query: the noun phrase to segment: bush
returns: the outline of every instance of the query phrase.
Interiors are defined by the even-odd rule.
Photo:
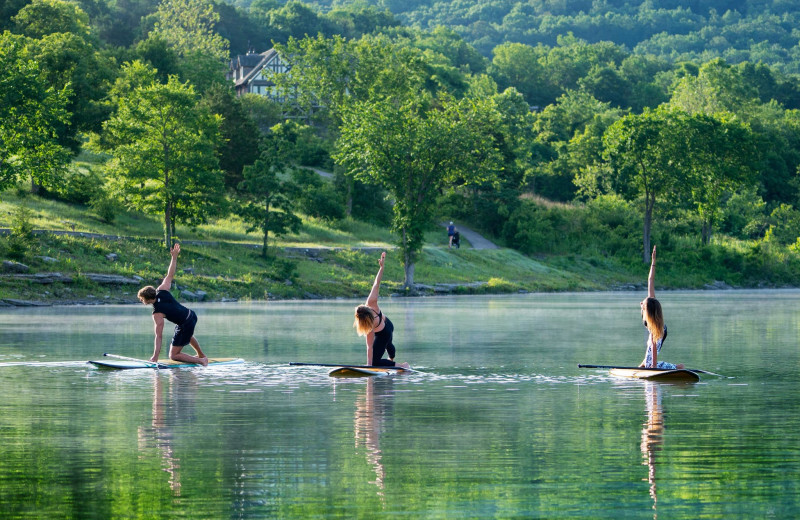
[[[92,169],[77,168],[73,167],[67,171],[57,184],[46,187],[46,194],[63,201],[78,204],[87,204],[101,193],[104,181],[101,175]]]
[[[19,260],[23,259],[30,250],[32,246],[33,238],[33,225],[31,221],[33,214],[31,210],[23,206],[18,206],[12,217],[11,230],[6,243],[7,255],[12,258]]]
[[[338,220],[345,217],[345,209],[339,195],[332,184],[322,178],[316,173],[307,169],[297,169],[292,172],[293,181],[301,188],[296,201],[300,210],[307,215],[328,220]]]

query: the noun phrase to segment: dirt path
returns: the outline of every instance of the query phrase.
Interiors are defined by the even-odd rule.
[[[469,242],[473,249],[498,249],[498,246],[478,233],[455,222],[457,232],[458,231],[460,233],[461,237]],[[442,226],[446,228],[449,223],[441,223]],[[444,240],[448,239],[445,233]]]

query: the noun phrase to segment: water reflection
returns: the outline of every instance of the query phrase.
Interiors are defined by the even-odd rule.
[[[385,496],[385,483],[386,471],[382,461],[383,454],[380,443],[380,436],[384,430],[386,421],[391,418],[392,411],[393,379],[389,377],[368,377],[363,393],[357,398],[354,420],[354,432],[356,448],[363,447],[366,451],[366,459],[375,472],[376,478],[371,483],[378,487],[377,493],[385,510],[386,505]]]
[[[641,450],[646,460],[642,463],[648,466],[649,493],[653,501],[654,519],[657,519],[657,496],[656,473],[656,453],[662,449],[664,428],[661,398],[662,396],[661,384],[648,381],[644,383],[647,414],[647,419],[642,430],[641,441]]]
[[[175,437],[174,431],[182,416],[193,414],[198,384],[196,375],[188,371],[180,374],[175,371],[165,371],[153,370],[152,375],[152,418],[149,426],[138,426],[138,445],[143,458],[154,449],[158,452],[162,462],[162,468],[169,476],[168,482],[175,497],[181,497],[180,459],[175,455],[173,441]]]

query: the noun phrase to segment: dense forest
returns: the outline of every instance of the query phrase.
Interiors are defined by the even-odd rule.
[[[348,217],[389,225],[396,233],[410,286],[426,230],[440,217],[458,217],[503,243],[531,255],[585,255],[603,261],[648,261],[652,243],[683,252],[685,261],[708,271],[710,263],[721,267],[707,276],[740,284],[797,283],[800,220],[800,94],[797,10],[786,1],[646,2],[585,1],[315,2],[172,0],[8,0],[0,8],[0,61],[3,73],[0,95],[0,188],[27,186],[42,195],[85,205],[108,221],[124,206],[160,216],[168,246],[177,229],[235,214],[263,236],[265,255],[269,236],[297,230],[302,215],[334,222]],[[227,76],[231,57],[274,47],[292,68],[271,78],[283,95],[280,102],[252,94],[237,97]],[[303,166],[334,172],[330,183]]]

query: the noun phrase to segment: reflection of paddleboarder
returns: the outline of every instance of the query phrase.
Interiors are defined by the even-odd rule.
[[[646,382],[645,393],[648,416],[647,420],[642,431],[641,446],[641,450],[646,459],[645,463],[648,467],[648,481],[650,485],[650,495],[653,500],[653,509],[656,510],[657,504],[656,471],[656,452],[660,450],[661,445],[663,441],[663,433],[664,429],[661,402],[661,387],[656,383],[650,382]],[[654,518],[658,515],[656,511]]]
[[[382,252],[379,262],[380,266],[367,300],[366,304],[356,306],[354,326],[359,335],[366,336],[367,356],[367,364],[375,366],[400,366],[404,368],[410,368],[408,363],[398,364],[394,362],[395,348],[392,343],[393,329],[393,324],[387,317],[383,315],[378,305],[378,296],[383,273],[386,253]],[[389,360],[382,359],[384,352],[388,352]]]
[[[385,498],[384,494],[386,471],[382,461],[382,451],[380,445],[380,436],[383,430],[383,423],[386,414],[384,397],[376,390],[375,378],[367,378],[365,393],[356,400],[356,408],[354,422],[354,432],[357,445],[362,442],[366,450],[367,461],[372,465],[377,479],[373,482],[378,488],[378,494],[385,507]],[[392,394],[384,392],[383,395],[390,395]]]
[[[147,286],[138,291],[138,297],[144,305],[153,305],[152,317],[155,324],[155,335],[154,352],[150,360],[154,362],[158,360],[162,344],[162,336],[165,318],[176,325],[173,338],[170,345],[169,358],[173,360],[199,364],[207,366],[208,360],[200,348],[199,344],[193,334],[197,320],[195,313],[178,303],[169,291],[176,271],[177,263],[177,258],[180,252],[180,244],[175,244],[170,253],[171,259],[166,276],[158,287]],[[198,356],[192,356],[181,352],[182,348],[190,343]]]

